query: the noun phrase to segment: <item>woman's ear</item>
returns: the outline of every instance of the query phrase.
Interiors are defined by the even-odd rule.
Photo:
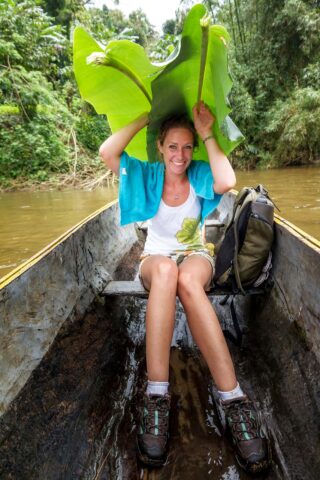
[[[157,142],[157,146],[158,150],[161,155],[163,154],[163,146],[162,146],[160,141],[158,138]]]
[[[163,162],[163,146],[161,144],[159,138],[157,141],[157,156],[160,162]]]

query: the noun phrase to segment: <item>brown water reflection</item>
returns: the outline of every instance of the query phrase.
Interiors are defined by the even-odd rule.
[[[68,191],[30,192],[19,192],[0,194],[0,236],[1,240],[0,257],[0,277],[4,276],[17,266],[29,258],[80,221],[104,205],[117,197],[117,186],[111,186],[107,188],[102,188],[91,191],[72,190]]]
[[[7,193],[0,195],[0,236],[1,240],[0,261],[0,277],[5,275],[21,263],[29,258],[72,226],[117,196],[117,187],[112,187],[90,191],[81,191],[77,190],[63,191]],[[320,167],[304,167],[302,168],[288,168],[280,170],[237,172],[237,190],[246,185],[255,185],[261,183],[267,187],[271,196],[281,210],[279,214],[320,240]]]

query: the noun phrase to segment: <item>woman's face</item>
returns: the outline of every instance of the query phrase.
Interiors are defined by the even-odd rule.
[[[192,159],[193,149],[193,135],[191,131],[182,127],[175,127],[168,130],[162,146],[158,140],[158,148],[163,157],[164,162],[168,171],[177,175],[180,175],[184,173],[188,167]]]

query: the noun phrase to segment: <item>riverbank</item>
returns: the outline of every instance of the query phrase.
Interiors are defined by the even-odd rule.
[[[20,177],[16,179],[7,179],[0,181],[0,193],[19,192],[53,191],[55,190],[60,191],[72,189],[87,189],[91,190],[95,188],[103,187],[107,187],[118,183],[118,177],[109,170],[108,171],[102,163],[99,167],[89,164],[78,171],[60,174],[50,174],[47,179],[41,180],[33,178]],[[272,171],[284,171],[282,167],[262,168],[243,169],[239,168],[235,171],[240,177],[246,173],[250,173],[250,177],[254,177],[256,172],[259,177],[261,172]],[[311,168],[320,168],[320,160],[311,164],[294,167],[287,167],[288,169]],[[256,181],[253,178],[253,183]]]
[[[101,168],[93,168],[89,166],[76,173],[52,174],[47,179],[42,180],[31,178],[20,177],[16,179],[11,179],[4,182],[0,183],[0,193],[19,192],[54,191],[55,190],[60,191],[74,188],[75,189],[89,189],[89,190],[100,187],[105,187],[118,182],[117,178],[111,170],[107,170],[102,164]]]

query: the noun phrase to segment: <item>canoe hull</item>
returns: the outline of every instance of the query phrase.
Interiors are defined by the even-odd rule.
[[[47,252],[41,259],[1,290],[2,331],[7,334],[3,352],[8,372],[2,370],[3,414],[0,420],[0,470],[6,478],[61,479],[100,478],[137,478],[144,474],[135,457],[135,437],[139,400],[145,384],[144,321],[146,301],[134,298],[98,297],[109,279],[131,280],[135,277],[138,259],[142,246],[133,227],[118,228],[118,206],[114,204],[85,223]],[[279,220],[276,227],[276,241],[274,253],[274,288],[268,295],[253,297],[237,297],[235,306],[241,326],[245,333],[242,349],[230,345],[241,384],[260,406],[266,419],[266,426],[274,446],[274,463],[266,479],[316,479],[320,477],[319,419],[319,307],[314,299],[315,291],[309,284],[311,275],[315,286],[319,285],[319,250],[316,245],[294,231]],[[177,304],[176,326],[173,340],[170,379],[174,402],[169,465],[151,474],[157,479],[198,478],[249,478],[235,466],[231,447],[222,436],[213,404],[214,390],[208,370],[193,342],[181,305]],[[213,299],[220,320],[225,328],[233,329],[228,308],[221,305],[221,296]],[[216,214],[217,224],[224,223],[233,198],[227,195]]]
[[[39,364],[66,320],[81,316],[113,275],[120,261],[136,240],[135,229],[131,226],[119,230],[118,223],[118,203],[114,204],[68,234],[62,239],[42,253],[39,260],[0,290],[0,320],[2,363],[0,373],[0,416],[7,408],[26,382],[33,371]]]

